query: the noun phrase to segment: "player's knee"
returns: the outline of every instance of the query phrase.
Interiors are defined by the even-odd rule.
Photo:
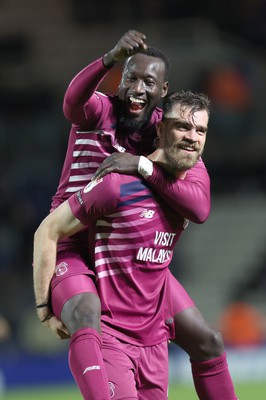
[[[210,328],[207,333],[205,339],[202,344],[201,349],[201,358],[202,360],[206,360],[214,358],[220,356],[224,351],[224,346],[222,336],[220,332],[212,328]]]
[[[81,327],[90,326],[92,327],[99,322],[100,316],[99,312],[97,308],[95,308],[93,304],[85,304],[84,302],[76,305],[73,310],[72,319],[74,323],[83,326]]]
[[[74,299],[70,299],[67,304],[63,308],[61,316],[63,321],[67,327],[71,334],[78,330],[82,328],[89,327],[93,328],[100,332],[100,321],[101,311],[100,302],[98,297],[90,297],[81,295]]]

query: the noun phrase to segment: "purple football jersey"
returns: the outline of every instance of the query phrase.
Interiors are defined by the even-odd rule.
[[[89,241],[91,256],[94,260],[98,291],[101,299],[102,311],[102,330],[130,343],[147,346],[157,344],[168,338],[168,327],[166,322],[165,307],[169,284],[168,266],[171,260],[174,247],[179,237],[187,225],[188,221],[165,205],[147,186],[145,182],[138,178],[126,175],[109,174],[98,182],[90,184],[68,200],[74,215],[85,225],[90,225],[90,237]]]

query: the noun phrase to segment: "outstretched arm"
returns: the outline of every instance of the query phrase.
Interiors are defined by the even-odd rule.
[[[154,163],[153,168],[153,172],[150,176],[146,176],[146,179],[149,184],[167,203],[172,208],[189,220],[195,223],[200,224],[206,221],[209,215],[211,203],[210,194],[210,179],[206,168],[203,162],[199,161],[194,167],[187,171],[184,179],[169,179],[169,175],[166,175],[165,171]]]
[[[136,174],[140,173],[156,193],[163,198],[170,207],[188,219],[195,223],[203,223],[209,216],[211,203],[210,196],[210,179],[206,168],[203,162],[199,161],[195,166],[186,172],[185,179],[174,179],[157,165],[144,157],[136,156],[126,153],[112,153],[100,166],[92,179],[96,179],[102,177],[111,172],[115,172],[127,174]]]
[[[93,99],[93,94],[99,85],[107,74],[109,69],[115,65],[118,61],[123,61],[128,57],[136,53],[140,50],[146,47],[145,40],[145,35],[135,30],[130,30],[124,34],[112,50],[107,53],[101,58],[90,64],[75,76],[68,87],[64,97],[63,110],[66,118],[73,123],[78,123],[84,121],[86,117],[84,110],[85,104],[90,100],[89,106],[92,111],[97,107],[97,103],[96,99]]]
[[[72,235],[84,227],[79,220],[74,217],[69,206],[68,202],[65,202],[44,219],[36,231],[34,237],[33,264],[33,280],[37,314],[39,319],[57,335],[62,339],[69,336],[67,331],[61,321],[58,321],[52,313],[49,306],[49,295],[50,283],[54,273],[56,264],[57,242],[63,237]]]

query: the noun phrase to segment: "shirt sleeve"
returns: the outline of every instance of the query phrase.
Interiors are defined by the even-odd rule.
[[[84,225],[90,225],[102,216],[109,214],[114,211],[118,203],[120,196],[120,186],[118,182],[119,178],[119,174],[110,174],[96,181],[91,181],[88,185],[71,196],[68,200],[73,215]]]
[[[154,163],[153,174],[145,179],[149,184],[169,206],[184,217],[192,221],[192,222],[200,224],[206,221],[209,215],[211,206],[210,191],[210,180],[209,175],[203,161],[199,161],[194,167],[187,171],[185,179],[169,179],[169,177],[159,166]]]
[[[109,70],[104,67],[102,58],[101,57],[87,66],[81,71],[76,75],[70,83],[67,89],[64,97],[63,106],[63,111],[65,116],[71,123],[75,124],[79,124],[86,120],[86,114],[84,110],[85,104],[92,98],[94,93],[97,88],[104,78],[108,73]],[[94,102],[93,99],[90,105],[93,112]],[[95,99],[97,105],[97,99]]]

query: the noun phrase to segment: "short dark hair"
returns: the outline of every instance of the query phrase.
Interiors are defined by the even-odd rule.
[[[150,46],[149,46],[144,49],[141,50],[137,53],[134,55],[139,54],[144,54],[148,56],[160,59],[164,64],[165,67],[164,76],[165,81],[168,81],[171,67],[170,61],[166,55],[160,50]],[[124,71],[127,64],[127,59],[124,65],[123,69]],[[131,56],[128,58],[134,57],[134,56],[135,55]]]
[[[204,94],[199,92],[195,92],[188,90],[183,90],[181,91],[168,93],[163,99],[163,118],[166,118],[168,114],[172,111],[174,106],[178,104],[183,108],[189,107],[192,113],[197,111],[206,110],[209,116],[211,111],[211,103],[209,98]]]
[[[166,55],[165,53],[158,49],[150,46],[147,47],[147,48],[140,51],[140,53],[147,54],[145,55],[161,59],[163,62],[165,66],[165,80],[168,81],[171,68],[171,64],[169,59]]]

